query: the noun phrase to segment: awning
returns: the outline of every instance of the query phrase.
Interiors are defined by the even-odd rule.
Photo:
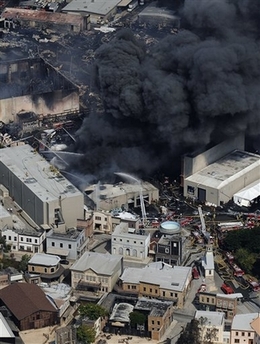
[[[47,254],[53,254],[55,255],[67,257],[69,253],[69,250],[67,250],[60,248],[51,247],[47,248]]]
[[[259,196],[260,196],[260,184],[259,180],[253,183],[252,183],[235,194],[234,194],[233,198],[234,202],[235,203],[240,206],[242,206],[249,207],[252,201]]]

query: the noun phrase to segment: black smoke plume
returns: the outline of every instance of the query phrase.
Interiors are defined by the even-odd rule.
[[[179,157],[184,153],[224,139],[242,132],[249,136],[258,135],[260,128],[260,63],[259,34],[260,0],[186,0],[180,12],[185,26],[176,34],[170,34],[153,46],[149,48],[129,30],[123,29],[108,43],[102,45],[96,52],[95,64],[97,84],[106,109],[103,114],[92,113],[85,120],[77,135],[76,149],[85,155],[78,167],[82,171],[102,178],[115,171],[134,173],[142,177],[161,171],[170,174],[179,164]]]

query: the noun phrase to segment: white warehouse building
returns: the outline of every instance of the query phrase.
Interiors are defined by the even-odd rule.
[[[184,196],[203,202],[212,204],[217,206],[221,206],[231,200],[236,193],[246,187],[250,187],[254,182],[259,181],[260,161],[260,155],[244,151],[244,137],[236,137],[238,138],[227,140],[203,153],[196,156],[184,157],[183,178]],[[259,193],[260,196],[260,188]]]
[[[77,219],[84,219],[84,198],[82,193],[77,189],[66,179],[49,163],[28,145],[19,145],[11,147],[0,149],[0,183],[9,190],[9,194],[17,205],[39,226],[43,228],[52,227],[62,231],[66,228],[76,227],[77,223]]]

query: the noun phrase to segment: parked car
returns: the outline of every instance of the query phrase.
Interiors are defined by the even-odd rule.
[[[196,267],[193,267],[192,272],[193,279],[199,279],[200,275]]]
[[[226,294],[232,294],[234,293],[234,289],[233,291],[232,287],[228,286],[227,284],[223,283],[221,287],[221,290]]]

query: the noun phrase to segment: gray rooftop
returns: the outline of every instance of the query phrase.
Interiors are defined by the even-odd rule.
[[[154,284],[160,286],[160,288],[180,292],[184,290],[188,283],[188,281],[191,275],[192,268],[190,267],[177,266],[171,267],[164,265],[163,269],[161,261],[148,264],[145,268],[126,268],[120,278],[124,283],[129,283],[138,284],[141,282]]]
[[[22,145],[20,146],[8,147],[0,150],[0,162],[3,164],[21,181],[40,199],[44,202],[48,200],[49,201],[56,200],[62,194],[66,195],[66,197],[74,196],[82,193],[77,189],[56,170],[52,166],[49,162],[48,162],[29,145]]]
[[[198,319],[203,318],[204,320],[204,324],[207,326],[218,326],[218,327],[222,325],[224,326],[225,313],[224,312],[206,311],[196,311],[195,315],[195,319],[200,320]]]
[[[249,331],[253,331],[252,327],[251,327],[250,323],[260,315],[257,313],[248,313],[246,314],[236,314],[233,319],[231,327],[231,330],[240,330]]]
[[[127,194],[131,194],[135,195],[140,193],[140,188],[142,188],[142,192],[144,197],[151,191],[158,191],[158,190],[155,186],[150,183],[146,182],[142,182],[141,185],[137,183],[133,184],[131,184],[120,182],[121,183],[115,185],[111,184],[105,184],[99,185],[97,184],[89,186],[84,190],[90,193],[90,197],[92,196],[92,198],[96,198],[97,195],[107,199],[112,198],[118,197],[122,195],[124,196]],[[91,195],[92,191],[93,195]]]
[[[119,236],[125,237],[123,236],[129,237],[129,235],[134,239],[141,239],[145,240],[150,234],[149,233],[144,235],[137,234],[131,233],[129,233],[129,230],[128,223],[121,222],[120,224],[116,226],[112,234],[112,237]]]
[[[43,253],[35,253],[29,261],[28,263],[33,265],[50,266],[56,266],[60,261],[60,257]]]
[[[162,317],[170,306],[174,304],[173,303],[168,301],[162,301],[154,299],[150,299],[143,297],[141,298],[139,298],[138,301],[135,306],[135,310],[140,310],[147,311],[151,312],[148,314],[151,316],[158,317]]]
[[[192,175],[185,179],[186,181],[190,181],[194,183],[220,189],[229,183],[245,173],[257,167],[260,167],[260,156],[256,154],[238,150],[236,150],[222,158],[206,167],[200,171]]]
[[[91,14],[95,14],[106,15],[113,9],[114,9],[121,0],[72,0],[68,5],[64,7],[62,11],[67,12],[77,12],[77,11],[81,12],[85,12]]]
[[[85,252],[70,268],[70,270],[83,272],[88,270],[89,268],[98,274],[110,276],[113,274],[117,265],[122,259],[122,257],[120,256],[115,255],[98,253],[94,252]]]

